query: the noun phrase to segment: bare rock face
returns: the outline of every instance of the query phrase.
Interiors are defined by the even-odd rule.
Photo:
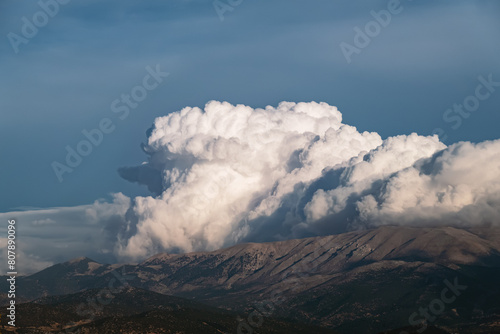
[[[467,231],[449,227],[437,228],[382,227],[378,229],[347,233],[339,235],[257,244],[243,244],[211,252],[176,255],[164,254],[157,255],[139,264],[136,269],[142,272],[141,280],[145,285],[149,281],[158,282],[149,288],[166,293],[180,293],[208,287],[229,288],[243,287],[256,284],[270,284],[279,283],[284,276],[301,273],[316,276],[319,284],[333,275],[358,267],[376,263],[387,266],[420,262],[452,267],[459,265],[476,265],[488,267],[500,266],[500,248],[494,243]]]

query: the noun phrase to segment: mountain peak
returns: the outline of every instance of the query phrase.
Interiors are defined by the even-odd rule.
[[[93,262],[96,263],[98,263],[98,262],[91,259],[87,257],[83,256],[81,257],[75,258],[70,260],[64,263],[70,264],[85,263]]]
[[[141,263],[144,264],[152,264],[155,262],[171,259],[174,255],[167,253],[158,253],[146,259]]]

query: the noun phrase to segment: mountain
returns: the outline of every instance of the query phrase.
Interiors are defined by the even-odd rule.
[[[114,281],[152,292],[184,298],[218,310],[223,309],[241,314],[252,314],[256,309],[266,319],[284,319],[307,325],[317,325],[335,330],[341,333],[375,333],[413,326],[418,331],[422,326],[419,322],[427,319],[428,327],[435,326],[437,331],[468,333],[489,333],[500,332],[500,290],[498,286],[500,275],[500,247],[498,230],[466,230],[448,227],[436,228],[418,228],[385,226],[377,229],[351,232],[338,235],[265,243],[242,244],[211,252],[198,252],[186,254],[158,254],[138,264],[116,265],[100,264],[85,257],[53,266],[35,274],[18,278],[18,290],[23,298],[31,300],[47,296],[68,294],[90,289],[103,289]],[[244,318],[247,324],[252,320]]]

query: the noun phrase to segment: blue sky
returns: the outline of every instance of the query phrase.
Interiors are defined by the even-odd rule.
[[[226,13],[222,22],[211,1],[73,1],[59,7],[59,12],[15,53],[7,35],[12,32],[21,36],[24,16],[30,20],[41,9],[37,2],[4,1],[0,3],[0,61],[1,65],[0,98],[1,213],[24,207],[49,207],[87,204],[119,191],[129,196],[149,194],[146,188],[122,180],[117,172],[118,167],[135,165],[147,159],[140,147],[155,117],[179,110],[186,106],[202,106],[212,99],[261,107],[277,104],[281,101],[323,101],[338,107],[343,114],[344,122],[363,130],[376,131],[383,137],[414,132],[428,136],[436,128],[442,128],[447,134],[446,144],[464,140],[476,142],[498,138],[500,118],[500,89],[481,103],[479,108],[456,129],[442,119],[444,111],[474,93],[480,75],[500,82],[499,1],[401,1],[401,12],[392,16],[391,20],[348,65],[339,46],[342,42],[353,44],[355,26],[362,28],[373,19],[370,12],[387,9],[388,1],[368,1],[352,3],[344,1],[277,1],[245,0]],[[82,130],[95,128],[103,118],[112,118],[116,127],[71,174],[65,174],[63,182],[59,182],[51,166],[52,161],[64,161],[67,145],[74,147],[83,139]],[[157,65],[170,74],[125,120],[119,120],[109,107],[112,102],[142,82],[147,67]]]

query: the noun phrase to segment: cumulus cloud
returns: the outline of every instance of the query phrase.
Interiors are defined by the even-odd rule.
[[[247,106],[212,101],[202,110],[198,108],[185,108],[178,112],[156,119],[144,149],[150,160],[136,169],[128,168],[127,174],[144,176],[136,180],[152,187],[147,171],[161,175],[163,193],[156,197],[136,198],[132,211],[137,217],[136,233],[129,238],[122,240],[118,252],[123,255],[142,256],[164,249],[177,249],[183,251],[218,248],[239,241],[248,234],[252,227],[241,223],[265,215],[270,215],[279,208],[282,198],[293,191],[297,184],[310,182],[319,177],[326,166],[335,166],[359,154],[377,147],[382,141],[378,133],[360,133],[353,127],[342,123],[342,115],[336,108],[323,103],[296,103],[283,102],[277,108],[253,109]]]
[[[500,225],[500,140],[474,144],[466,142],[457,143],[431,157],[419,161],[409,168],[404,169],[386,179],[383,186],[377,193],[361,198],[357,204],[360,216],[360,221],[379,224],[446,225],[454,225],[466,227],[473,225]]]
[[[162,251],[179,252],[210,250],[246,241],[266,241],[331,234],[388,224],[395,225],[430,226],[451,225],[465,227],[500,224],[500,140],[477,143],[460,142],[447,147],[436,136],[402,135],[383,139],[375,132],[359,132],[355,127],[342,123],[342,115],[336,108],[325,103],[298,103],[282,102],[278,106],[254,109],[247,106],[211,101],[202,109],[189,107],[156,119],[142,147],[148,159],[138,166],[122,168],[118,171],[125,179],[147,185],[153,196],[130,198],[116,193],[112,202],[98,201],[88,206],[21,212],[16,215],[22,220],[31,222],[28,235],[33,241],[26,247],[46,261],[50,258],[45,252],[35,253],[34,248],[57,249],[63,254],[87,255],[109,260],[140,259]]]
[[[448,224],[463,225],[495,223],[500,216],[498,207],[499,141],[478,144],[460,143],[447,148],[436,136],[427,137],[414,134],[391,137],[384,140],[376,133],[360,132],[354,127],[342,123],[342,115],[336,108],[324,103],[298,103],[282,102],[275,108],[254,109],[247,106],[211,101],[203,109],[187,108],[156,119],[143,148],[149,160],[137,167],[129,167],[120,171],[125,178],[147,185],[151,189],[156,189],[157,197],[136,197],[130,211],[134,219],[126,226],[127,233],[120,236],[116,250],[122,257],[142,257],[161,251],[188,251],[214,249],[243,241],[266,241],[343,232],[348,230],[387,224],[432,225]]]

